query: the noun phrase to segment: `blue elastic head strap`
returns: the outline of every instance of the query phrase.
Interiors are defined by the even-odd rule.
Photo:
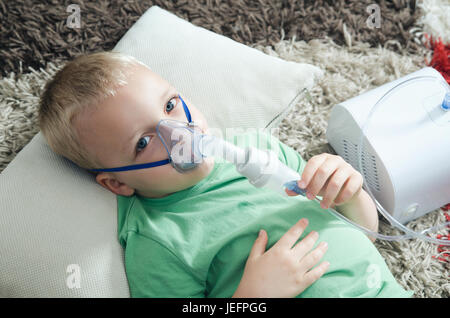
[[[168,164],[172,161],[169,157],[168,159],[166,159],[154,162],[142,164],[131,165],[114,168],[102,169],[89,169],[89,171],[96,172],[117,172],[122,171],[135,170],[155,167],[163,165]],[[190,112],[187,105],[181,97],[182,96],[178,95],[182,103],[185,114],[188,121],[188,123],[192,123],[192,120]]]

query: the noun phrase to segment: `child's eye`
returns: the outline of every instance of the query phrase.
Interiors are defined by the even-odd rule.
[[[167,112],[171,112],[175,107],[177,102],[176,101],[176,97],[172,97],[174,98],[171,98],[167,104],[166,103],[165,110]]]
[[[136,150],[139,154],[139,152],[148,145],[150,137],[151,136],[146,136],[141,138],[140,138],[137,144]]]

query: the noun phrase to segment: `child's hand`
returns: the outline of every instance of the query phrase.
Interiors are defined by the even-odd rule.
[[[298,295],[322,276],[328,268],[329,262],[324,262],[312,270],[310,269],[317,264],[327,250],[326,242],[322,242],[312,251],[308,253],[314,245],[318,237],[318,233],[312,230],[304,239],[293,246],[302,234],[308,224],[307,219],[303,218],[292,227],[266,252],[265,251],[268,238],[265,231],[261,231],[253,246],[247,261],[241,281],[233,297],[256,298],[294,297]]]
[[[321,203],[322,208],[327,208],[346,203],[357,197],[361,191],[363,183],[362,175],[349,164],[340,156],[324,153],[312,157],[307,163],[302,174],[301,180],[297,182],[298,186],[302,189],[307,189],[307,198],[312,199],[320,195],[323,199]],[[294,191],[286,190],[288,195],[298,195]]]

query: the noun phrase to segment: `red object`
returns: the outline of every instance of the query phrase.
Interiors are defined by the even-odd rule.
[[[441,73],[445,80],[450,84],[450,44],[444,44],[439,36],[438,40],[433,40],[433,37],[425,33],[425,36],[427,40],[425,44],[427,48],[428,48],[434,51],[433,56],[431,61],[429,62],[425,59],[427,66],[431,66]]]
[[[425,60],[427,65],[432,67],[439,71],[446,81],[450,84],[450,44],[444,44],[440,38],[437,40],[433,40],[433,37],[425,33],[425,36],[427,40],[425,44],[428,49],[434,50],[432,59],[429,63],[426,58]],[[444,262],[450,262],[450,246],[439,245],[437,249],[438,253],[442,253],[440,257],[432,256],[432,257]],[[447,213],[450,209],[450,202],[444,206],[440,208],[444,213],[446,220],[446,222],[450,221],[450,217],[448,213]],[[441,239],[450,240],[450,234],[448,231],[446,235],[437,235],[436,238]],[[450,230],[450,226],[446,227]]]
[[[444,262],[450,262],[450,246],[440,245],[437,248],[438,253],[442,253],[440,257],[432,256],[432,257]],[[450,208],[450,204],[447,204],[441,208],[442,211],[443,209],[446,220],[446,222],[450,221],[450,216],[447,212]],[[447,233],[447,235],[439,235],[441,234],[436,235],[436,239],[441,239],[450,240],[450,233]],[[447,228],[450,229],[450,225],[447,225]]]

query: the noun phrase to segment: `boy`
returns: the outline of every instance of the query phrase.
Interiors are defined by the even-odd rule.
[[[338,156],[323,154],[313,157],[306,163],[297,152],[268,134],[252,133],[237,135],[232,141],[238,146],[261,146],[255,140],[267,145],[278,154],[280,160],[301,174],[300,187],[307,190],[310,199],[318,195],[323,197],[322,206],[301,196],[283,197],[266,189],[256,188],[236,172],[234,165],[208,158],[193,169],[180,174],[167,160],[168,155],[154,129],[161,119],[173,119],[186,122],[193,120],[204,133],[209,130],[203,114],[166,81],[134,58],[111,52],[102,52],[78,57],[61,69],[47,85],[41,98],[39,120],[41,130],[53,150],[92,172],[97,169],[95,179],[101,186],[117,195],[119,240],[125,251],[125,267],[132,297],[411,297],[413,293],[405,290],[397,283],[380,255],[367,236],[329,213],[324,208],[333,207],[356,222],[374,231],[379,227],[375,205],[362,187],[362,176]],[[153,167],[138,168],[150,162]]]

